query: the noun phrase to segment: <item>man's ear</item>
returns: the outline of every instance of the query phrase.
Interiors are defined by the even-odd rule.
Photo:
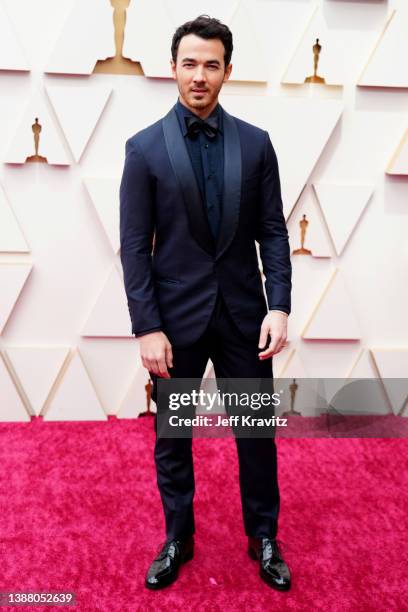
[[[223,82],[225,82],[229,79],[232,69],[232,64],[230,63],[226,68],[225,70]]]
[[[170,60],[171,69],[172,71],[172,75],[173,79],[176,79],[176,64],[172,58]]]

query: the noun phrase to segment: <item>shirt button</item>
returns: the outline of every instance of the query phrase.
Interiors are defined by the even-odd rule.
[[[207,142],[204,146],[207,150],[209,146]]]

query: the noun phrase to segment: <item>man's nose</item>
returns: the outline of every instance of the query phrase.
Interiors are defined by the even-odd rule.
[[[194,81],[200,82],[205,81],[205,72],[202,66],[197,66],[195,70],[194,77]]]

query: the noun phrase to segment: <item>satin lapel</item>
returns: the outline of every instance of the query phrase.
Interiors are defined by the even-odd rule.
[[[163,119],[163,128],[166,147],[172,167],[180,186],[186,207],[191,234],[204,251],[210,254],[214,254],[215,248],[214,240],[209,223],[208,218],[194,172],[189,154],[181,132],[179,123],[174,106]]]
[[[230,244],[235,234],[237,228],[239,216],[241,195],[241,178],[242,170],[241,149],[240,140],[236,124],[232,116],[222,109],[223,115],[224,143],[224,181],[221,224],[216,249],[216,260],[223,254]]]

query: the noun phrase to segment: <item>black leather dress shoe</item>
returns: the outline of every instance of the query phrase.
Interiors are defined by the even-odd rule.
[[[152,563],[147,574],[145,584],[147,588],[157,590],[169,585],[177,579],[181,564],[186,562],[194,557],[194,540],[191,535],[189,539],[183,540],[174,540],[166,542]]]
[[[256,538],[248,537],[248,554],[252,559],[260,561],[260,575],[263,581],[272,587],[278,590],[285,591],[289,590],[291,585],[291,580],[289,568],[283,559],[277,543],[276,539],[264,538]]]

